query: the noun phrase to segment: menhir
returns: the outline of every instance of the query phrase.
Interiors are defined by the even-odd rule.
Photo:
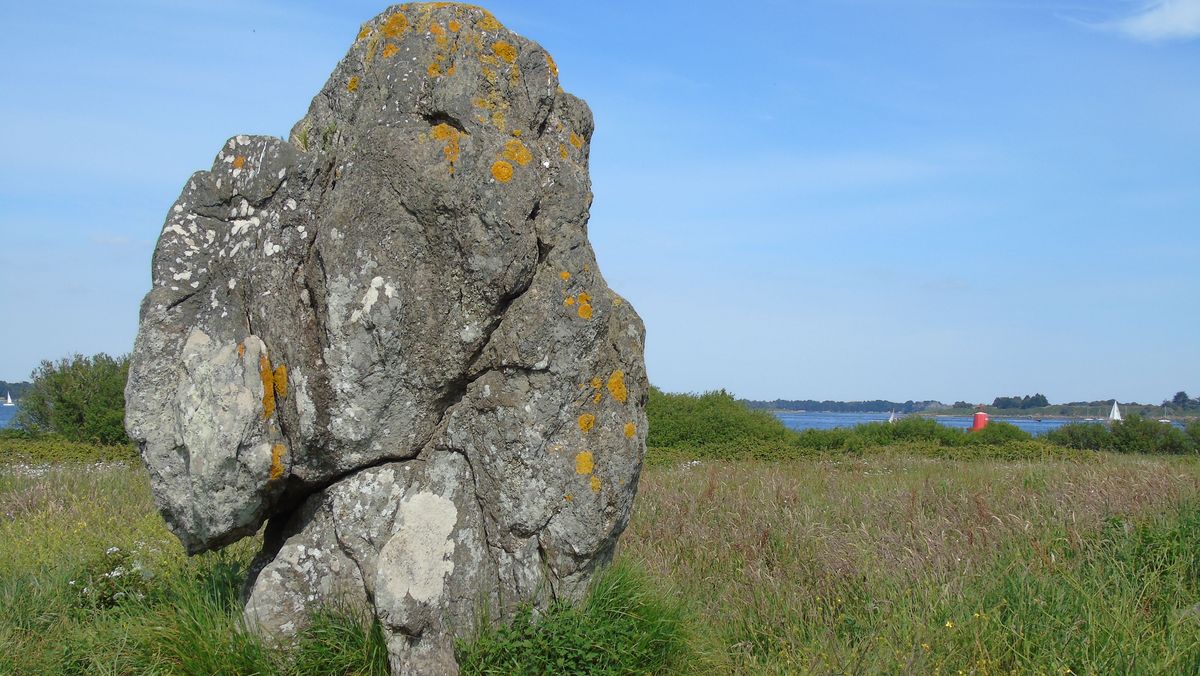
[[[325,603],[350,604],[378,618],[387,633],[393,672],[453,672],[453,638],[470,633],[481,613],[502,619],[520,604],[578,597],[626,525],[637,486],[647,429],[643,323],[630,305],[606,287],[585,232],[591,198],[587,164],[593,117],[584,102],[559,88],[555,62],[540,46],[509,31],[484,9],[438,2],[393,6],[367,23],[288,139],[237,135],[220,150],[211,169],[193,174],[169,213],[152,262],[153,287],[144,300],[127,390],[127,427],[150,472],[157,506],[191,554],[215,548],[256,532],[268,518],[265,543],[247,587],[246,619],[261,632],[283,640],[301,630],[312,610]]]

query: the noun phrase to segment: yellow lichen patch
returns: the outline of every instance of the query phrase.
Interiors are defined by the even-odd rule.
[[[271,418],[275,410],[274,379],[273,371],[271,367],[270,361],[265,354],[260,357],[260,378],[263,388],[262,402],[263,406],[263,418],[267,419]]]
[[[571,494],[569,493],[564,495],[564,499],[568,502],[572,502],[574,498],[575,497]]]
[[[582,292],[578,295],[578,299],[580,303],[590,303],[591,297],[588,293]]]
[[[512,136],[516,137],[520,137],[522,134],[522,130],[520,129],[513,129],[511,132]]]
[[[593,314],[593,310],[591,305],[581,300],[578,305],[577,313],[580,318],[591,320]]]
[[[612,302],[614,306],[618,306],[622,305],[623,302],[621,298],[614,298]]]
[[[549,53],[545,53],[546,61],[551,71],[555,77],[558,77],[559,73],[556,63]]]
[[[576,133],[572,132],[569,136],[569,142],[577,149],[581,149],[583,142],[582,138],[577,135]]]
[[[238,155],[234,159],[231,166],[235,169],[241,169],[244,167],[246,160],[245,156]]]
[[[602,391],[597,391],[592,398],[592,402],[597,404],[601,401],[602,397]]]
[[[595,416],[590,413],[584,413],[578,417],[578,424],[581,431],[585,433],[589,432],[595,426]]]
[[[274,480],[280,478],[284,473],[284,468],[282,463],[282,459],[286,452],[286,447],[282,444],[274,444],[272,447],[272,455],[269,473],[269,480]]]
[[[383,58],[389,58],[393,56],[398,52],[398,48],[395,44],[389,43],[383,49],[381,53]]]
[[[636,425],[632,422],[627,422],[624,426],[624,433],[627,438],[633,438],[636,434]]]
[[[449,171],[452,175],[455,170],[455,166],[460,154],[461,148],[460,140],[462,132],[448,124],[444,123],[439,123],[432,128],[430,133],[432,138],[445,142],[443,150],[446,159],[449,164]]]
[[[517,163],[519,165],[523,166],[529,163],[532,159],[531,153],[521,141],[513,138],[506,143],[502,156],[507,159]]]
[[[476,24],[481,30],[495,31],[500,30],[504,26],[490,13],[485,11],[483,18]]]
[[[583,451],[576,455],[575,461],[577,474],[584,475],[591,474],[594,468],[594,463],[593,454],[589,451]]]
[[[491,49],[494,54],[508,63],[514,63],[517,57],[517,51],[516,47],[509,43],[504,41],[497,41],[492,44]]]
[[[358,76],[352,76],[347,83],[346,87],[349,92],[354,92],[358,88],[360,80]]]
[[[274,391],[277,397],[281,399],[286,399],[288,390],[287,381],[287,369],[285,365],[281,364],[274,369],[273,376]]]
[[[244,343],[239,343],[237,346],[237,350],[239,357],[245,357],[245,347]]]
[[[491,167],[491,172],[494,178],[498,181],[505,183],[509,182],[513,175],[513,166],[507,162],[500,160],[502,161],[496,161]]]
[[[364,24],[360,29],[358,33],[356,38],[356,42],[360,41],[366,38],[371,32],[371,28],[367,25]]]
[[[396,39],[400,38],[408,26],[408,22],[407,17],[402,13],[398,12],[390,17],[383,25],[380,30],[385,37]]]
[[[567,281],[569,280],[571,276],[569,272],[567,271],[562,271],[559,276],[563,281]]]
[[[576,301],[574,296],[568,296],[564,301],[564,305],[571,306],[575,305]]]
[[[598,493],[601,489],[601,482],[598,477],[593,475],[590,480],[590,486],[593,492]]]
[[[379,38],[377,36],[370,41],[367,49],[367,53],[365,59],[366,63],[369,64],[373,61],[379,45]]]
[[[623,371],[617,370],[612,373],[607,383],[607,388],[613,398],[620,402],[624,403],[627,399],[628,394]]]
[[[446,31],[440,24],[432,23],[429,28],[429,32],[435,36],[435,41],[439,46],[443,46],[447,43]]]
[[[461,23],[456,20],[450,20],[448,23],[448,29],[453,33],[457,33],[461,28]]]
[[[594,377],[590,382],[591,387],[595,389],[600,389],[603,384],[599,377]]]
[[[559,146],[559,152],[561,159],[565,160],[568,159],[568,152],[565,145],[561,144]]]

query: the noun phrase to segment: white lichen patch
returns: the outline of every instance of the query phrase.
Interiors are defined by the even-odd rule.
[[[432,603],[441,597],[446,577],[454,571],[453,557],[455,546],[452,534],[458,518],[456,505],[449,499],[431,492],[420,492],[401,503],[397,517],[399,529],[381,550],[377,568],[380,572],[376,580],[376,590],[385,590],[393,602],[401,602],[408,596],[420,603]]]
[[[367,290],[364,294],[361,301],[361,308],[353,311],[351,317],[351,322],[359,322],[363,316],[367,315],[378,300],[379,296],[379,290],[384,287],[385,283],[382,277],[376,275],[372,280]]]

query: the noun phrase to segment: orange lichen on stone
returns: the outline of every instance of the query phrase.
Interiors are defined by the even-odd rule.
[[[624,433],[627,438],[633,438],[636,434],[636,425],[632,422],[627,422],[624,426]]]
[[[603,384],[599,377],[594,377],[590,383],[591,387],[595,389],[600,389]]]
[[[569,142],[577,149],[581,149],[583,142],[582,138],[572,131],[569,136]]]
[[[360,41],[366,38],[371,32],[371,27],[365,24],[361,28],[356,38],[356,42]]]
[[[578,417],[578,424],[581,431],[585,433],[589,432],[595,426],[595,416],[590,413],[584,413]]]
[[[347,83],[346,87],[349,92],[354,92],[358,88],[360,80],[358,76],[352,76]]]
[[[624,403],[627,399],[628,394],[623,371],[617,370],[612,373],[607,383],[607,388],[611,395],[619,402]]]
[[[450,20],[448,23],[448,29],[453,33],[457,33],[461,28],[461,23],[456,20]]]
[[[232,162],[232,167],[235,169],[240,169],[244,167],[246,160],[245,156],[237,155]]]
[[[584,475],[591,474],[594,468],[594,463],[593,454],[589,451],[583,451],[576,455],[575,461],[577,474]]]
[[[509,182],[513,175],[513,166],[507,162],[500,160],[502,161],[496,161],[491,167],[491,172],[494,178],[498,181],[505,183]]]
[[[565,160],[568,159],[568,152],[565,145],[561,144],[559,146],[559,152],[561,159]]]
[[[576,301],[574,296],[568,296],[564,301],[564,305],[571,306],[575,305]]]
[[[435,36],[435,42],[440,46],[444,46],[447,40],[446,35],[446,31],[440,24],[432,23],[429,28],[429,32]]]
[[[383,48],[381,54],[383,58],[389,58],[395,55],[398,52],[398,48],[395,44],[389,43]]]
[[[520,137],[522,134],[522,130],[520,129],[513,129],[511,132],[512,136],[516,137]]]
[[[580,301],[578,305],[577,314],[581,318],[590,320],[593,316],[593,307],[588,303]]]
[[[515,46],[505,41],[496,41],[491,45],[491,49],[494,54],[508,63],[515,63],[518,53]]]
[[[569,280],[571,276],[569,272],[567,271],[562,271],[559,276],[563,281],[567,281]]]
[[[237,346],[237,350],[239,357],[245,357],[245,347],[244,343],[239,343]]]
[[[602,397],[602,391],[598,391],[593,395],[592,399],[593,403],[597,404],[601,401]]]
[[[572,502],[574,498],[575,497],[571,494],[569,493],[564,495],[564,499],[568,502]]]
[[[455,170],[455,166],[460,154],[461,148],[460,141],[462,134],[457,128],[445,123],[439,123],[432,128],[430,133],[432,138],[445,142],[443,150],[446,159],[449,164],[449,173],[453,174]]]
[[[578,295],[578,299],[580,303],[590,303],[591,297],[588,293],[582,292]]]
[[[282,444],[274,444],[272,447],[272,455],[269,473],[269,480],[274,480],[280,478],[284,473],[284,468],[282,463],[282,459],[286,452],[286,447]]]
[[[281,364],[273,370],[273,380],[275,395],[280,399],[286,399],[288,390],[287,381],[287,369],[285,365]]]
[[[263,406],[263,419],[270,419],[275,411],[274,377],[270,362],[266,354],[260,357],[260,378],[263,388],[262,402]]]
[[[476,24],[481,30],[496,31],[502,29],[503,25],[489,12],[487,13],[485,9],[483,18]]]
[[[593,475],[590,480],[590,486],[593,492],[598,493],[601,489],[601,482],[598,477]]]
[[[403,13],[397,12],[390,17],[384,23],[381,28],[382,34],[386,37],[396,39],[400,38],[408,27],[408,19]]]
[[[549,53],[544,53],[546,61],[551,71],[555,77],[558,77],[559,73],[556,63],[552,57]]]
[[[503,157],[516,163],[523,166],[529,163],[532,159],[531,153],[521,141],[516,139],[512,139],[505,144],[505,148],[502,154]]]

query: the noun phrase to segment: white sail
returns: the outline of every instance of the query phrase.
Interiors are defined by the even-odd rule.
[[[1116,401],[1114,399],[1114,403],[1109,415],[1109,421],[1122,421],[1123,419],[1120,410]]]
[[[894,410],[892,410],[890,416],[888,420],[888,423],[894,423],[896,422],[896,418]]]
[[[6,406],[12,406],[14,405],[11,397],[11,393],[10,392],[6,392],[6,402],[3,404]]]

